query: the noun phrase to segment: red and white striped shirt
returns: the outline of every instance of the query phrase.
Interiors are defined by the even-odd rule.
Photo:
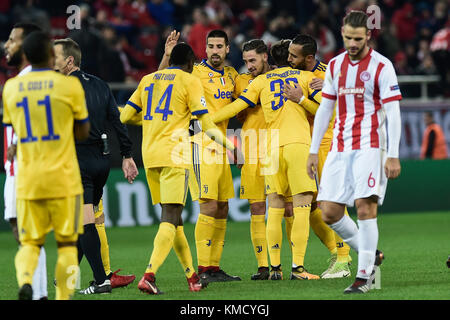
[[[336,114],[333,132],[333,142],[330,150],[339,152],[351,150],[374,148],[387,149],[386,124],[386,117],[383,104],[396,100],[401,100],[402,98],[394,68],[391,62],[373,49],[369,49],[368,54],[359,61],[351,61],[346,51],[335,57],[329,62],[322,91],[322,97],[337,101]]]

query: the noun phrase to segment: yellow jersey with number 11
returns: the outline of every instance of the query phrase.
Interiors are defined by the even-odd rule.
[[[17,158],[19,168],[16,181],[16,191],[17,199],[34,200],[39,199],[62,198],[82,194],[83,190],[74,139],[74,121],[88,121],[88,112],[86,106],[84,91],[80,82],[76,77],[66,76],[49,69],[32,69],[32,71],[22,76],[9,79],[5,84],[3,91],[3,104],[4,108],[3,123],[7,125],[12,125],[18,137]]]

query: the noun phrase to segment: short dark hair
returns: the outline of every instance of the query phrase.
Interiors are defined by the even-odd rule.
[[[191,46],[186,43],[182,42],[176,44],[172,50],[169,60],[169,65],[178,65],[176,66],[186,65],[191,62],[195,62],[195,55]]]
[[[24,40],[22,45],[24,53],[28,61],[33,65],[37,65],[46,63],[49,59],[51,50],[53,50],[52,41],[49,35],[41,31],[34,31],[27,36]]]
[[[296,36],[295,36],[293,40],[292,41],[293,44],[301,45],[302,47],[302,53],[305,57],[312,54],[314,57],[317,51],[317,43],[315,39],[311,36],[306,34],[300,34]]]
[[[268,53],[268,48],[264,41],[260,39],[253,39],[246,42],[242,45],[242,51],[245,52],[249,51],[254,50],[257,54]]]
[[[30,34],[35,31],[42,31],[42,29],[38,26],[36,24],[25,22],[18,22],[20,23],[16,23],[13,27],[13,29],[23,29],[22,38],[23,39]]]
[[[225,42],[225,43],[228,47],[229,43],[229,41],[228,36],[226,32],[220,29],[215,29],[213,30],[212,30],[208,33],[206,38],[207,40],[210,38],[224,38]]]
[[[63,39],[59,39],[54,41],[54,45],[61,45],[63,50],[64,57],[66,58],[71,55],[74,59],[74,64],[76,67],[80,67],[81,63],[81,56],[82,58],[81,50],[77,42],[70,38],[67,38]]]
[[[343,21],[343,25],[348,25],[354,28],[363,27],[367,29],[368,29],[367,25],[368,17],[366,13],[362,11],[356,10],[352,10],[344,17]]]
[[[289,66],[288,59],[289,51],[289,46],[291,42],[291,40],[282,39],[272,45],[270,52],[273,59],[276,65],[280,67],[283,66]]]

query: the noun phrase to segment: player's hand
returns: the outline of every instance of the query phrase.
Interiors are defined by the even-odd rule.
[[[318,90],[321,91],[323,87],[324,80],[319,78],[316,78],[312,79],[309,85],[310,88],[314,90]]]
[[[172,51],[172,50],[177,43],[179,39],[180,35],[180,32],[178,32],[175,30],[173,30],[169,35],[166,40],[165,45],[165,55],[169,57]]]
[[[244,157],[242,153],[239,148],[236,147],[233,154],[235,163],[238,168],[241,169],[244,163],[245,162]]]
[[[398,158],[387,158],[386,162],[384,167],[385,173],[388,179],[393,179],[397,178],[400,174],[401,170],[401,167],[400,162]]]
[[[236,115],[236,118],[240,123],[244,123],[247,116],[247,109],[244,109],[244,110],[240,112]]]
[[[307,164],[307,172],[308,176],[312,179],[315,179],[315,175],[317,171],[318,163],[318,155],[316,154],[312,154],[310,153],[308,157]]]
[[[124,158],[122,162],[122,168],[124,175],[125,179],[127,179],[130,184],[132,184],[139,173],[136,165],[132,157],[129,158]]]
[[[17,146],[14,144],[12,144],[8,147],[7,152],[7,160],[11,162],[12,160],[13,162],[14,157],[16,154],[17,150]]]
[[[283,97],[288,99],[296,103],[298,103],[303,96],[303,92],[301,87],[296,85],[297,84],[293,83],[293,87],[288,84],[285,84],[284,86],[283,93]]]

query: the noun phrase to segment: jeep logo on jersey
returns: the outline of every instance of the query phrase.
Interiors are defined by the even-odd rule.
[[[218,91],[214,96],[215,99],[231,99],[232,93],[231,91],[221,91],[219,88]]]

